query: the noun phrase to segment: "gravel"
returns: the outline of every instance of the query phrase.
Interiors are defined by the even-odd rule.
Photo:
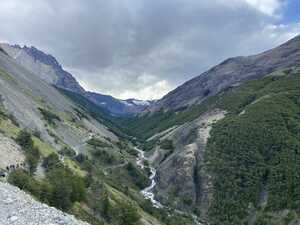
[[[38,202],[29,195],[22,191],[18,188],[6,183],[0,182],[0,224],[3,225],[88,225],[88,223],[85,223],[78,220],[73,216],[62,212],[54,208]]]

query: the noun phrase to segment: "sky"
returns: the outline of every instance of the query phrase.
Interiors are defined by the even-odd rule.
[[[56,57],[66,70],[70,71],[85,89],[111,95],[118,98],[157,99],[188,80],[198,75],[229,57],[254,54],[275,47],[300,33],[300,0],[294,0],[122,0],[25,0],[0,0],[0,42],[5,42],[36,47]]]

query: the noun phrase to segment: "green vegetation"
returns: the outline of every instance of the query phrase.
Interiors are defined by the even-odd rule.
[[[128,163],[126,167],[127,170],[129,174],[133,180],[133,183],[141,189],[145,188],[148,183],[148,178],[137,169],[132,163]]]
[[[54,113],[46,109],[40,108],[39,109],[44,119],[51,125],[55,125],[56,120],[57,121],[61,121],[60,117],[58,116]]]
[[[60,149],[59,154],[66,156],[72,157],[76,156],[76,152],[71,148],[66,146],[61,150]]]
[[[61,164],[57,157],[52,154],[44,160],[43,164],[47,170],[46,174],[46,178],[42,180],[35,180],[30,174],[25,171],[21,170],[17,170],[9,175],[8,181],[13,184],[24,190],[28,191],[38,199],[50,205],[63,210],[67,210],[71,208],[72,204],[75,202],[81,201],[85,199],[85,187],[83,179],[79,177],[72,174],[73,173]]]
[[[14,78],[9,74],[1,68],[0,69],[0,77],[6,80],[7,81],[8,81],[14,84],[17,84]]]
[[[136,225],[140,218],[139,214],[137,212],[137,208],[131,203],[127,203],[123,202],[117,206],[116,209],[116,213],[118,224],[123,225]]]
[[[88,144],[93,146],[96,147],[104,148],[107,147],[112,147],[111,145],[105,142],[100,140],[101,139],[93,138],[88,141],[87,142]]]
[[[165,140],[161,141],[159,145],[160,145],[160,148],[167,150],[174,150],[174,148],[173,141],[168,139],[163,139]]]
[[[249,82],[241,87],[229,90],[216,97],[216,106],[229,112],[227,117],[214,125],[207,147],[206,163],[213,177],[214,190],[212,203],[209,212],[210,219],[213,224],[236,224],[245,224],[251,211],[258,211],[260,216],[256,224],[289,224],[290,221],[283,223],[270,223],[273,217],[282,210],[299,210],[300,194],[300,137],[300,72],[291,71],[281,76],[270,76],[254,81]],[[267,188],[268,196],[267,205],[263,207],[259,196],[264,188]]]
[[[26,160],[26,164],[27,164],[29,168],[29,172],[32,174],[34,174],[36,170],[40,157],[40,153],[39,149],[35,146],[30,133],[25,130],[22,130],[18,135],[16,139],[16,141],[22,148],[25,152]]]

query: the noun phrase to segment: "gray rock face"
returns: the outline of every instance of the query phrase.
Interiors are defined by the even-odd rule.
[[[89,224],[78,220],[73,216],[63,212],[36,201],[30,196],[24,192],[17,188],[8,184],[0,182],[0,224],[3,225],[87,225]]]
[[[197,77],[185,83],[169,93],[160,100],[147,109],[150,111],[156,111],[162,108],[167,109],[178,109],[193,104],[201,102],[209,96],[214,95],[223,90],[232,86],[236,86],[246,81],[259,78],[274,71],[298,65],[300,64],[300,36],[297,37],[278,47],[260,54],[247,57],[237,57],[228,59]]]
[[[97,135],[111,138],[113,140],[117,140],[117,137],[101,124],[90,117],[89,120],[85,121],[79,119],[75,110],[78,107],[53,87],[43,80],[36,74],[29,71],[19,64],[12,58],[0,52],[0,91],[1,101],[8,113],[12,114],[17,119],[21,126],[31,130],[36,130],[40,132],[43,139],[55,148],[59,150],[61,146],[57,145],[55,138],[50,135],[48,131],[50,129],[57,136],[62,138],[62,142],[74,148],[82,143],[82,140],[89,136],[91,131]],[[62,120],[57,127],[51,128],[46,126],[47,124],[38,108],[45,108],[50,109],[58,115],[61,115]],[[64,118],[70,117],[76,118],[81,123],[85,123],[80,128],[76,127]]]
[[[108,95],[104,95],[97,93],[85,91],[84,89],[73,76],[69,72],[65,71],[56,59],[52,56],[41,51],[34,47],[26,47],[28,46],[21,47],[17,45],[0,44],[0,48],[4,50],[7,53],[21,65],[30,71],[38,76],[49,84],[54,85],[60,88],[68,90],[82,95],[104,109],[112,115],[117,116],[129,116],[138,113],[142,111],[153,102],[150,101],[141,101],[133,99],[124,100],[120,100]]]
[[[209,173],[206,170],[204,162],[204,156],[206,144],[208,139],[212,124],[221,119],[225,116],[225,112],[218,110],[214,110],[204,114],[194,121],[182,125],[172,130],[160,137],[160,140],[168,139],[173,141],[174,146],[176,147],[173,153],[165,160],[158,165],[157,170],[158,177],[155,192],[158,199],[165,204],[170,204],[178,209],[191,211],[197,208],[201,209],[201,214],[202,218],[205,218],[209,205],[211,197],[211,185]]]
[[[20,64],[26,68],[33,73],[37,74],[40,78],[44,80],[48,83],[52,84],[65,89],[73,91],[77,93],[84,93],[84,90],[79,84],[73,76],[62,68],[62,67],[53,56],[46,54],[39,50],[34,47],[26,47],[28,46],[21,47],[17,45],[12,46],[7,44],[1,44],[2,48],[13,58]]]

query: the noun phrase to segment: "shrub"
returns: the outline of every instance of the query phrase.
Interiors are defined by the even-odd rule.
[[[133,180],[133,181],[137,187],[138,186],[141,189],[145,187],[146,186],[148,182],[148,178],[143,174],[142,174],[131,162],[127,164],[126,168],[128,172],[128,173]]]
[[[46,109],[40,108],[39,109],[39,110],[41,113],[43,117],[49,124],[54,125],[55,125],[55,121],[61,121],[60,117],[58,116],[54,113]]]
[[[116,210],[116,214],[117,220],[119,225],[136,225],[138,222],[140,218],[140,217],[137,211],[137,208],[131,203],[120,202],[117,207]]]
[[[31,137],[31,134],[25,130],[21,130],[16,139],[16,141],[22,148],[25,153],[26,161],[27,164],[29,168],[29,172],[32,174],[35,172],[40,158],[40,153],[38,148],[33,145],[33,141]]]
[[[31,134],[25,130],[21,130],[23,131],[20,131],[16,139],[16,141],[23,149],[32,148],[33,146],[33,142],[31,136]]]
[[[53,153],[51,154],[45,158],[44,159],[42,165],[47,171],[49,171],[55,168],[61,167],[63,166],[59,159],[58,155],[55,153]]]
[[[66,156],[72,157],[76,156],[76,153],[72,148],[68,147],[64,147],[63,149],[59,151],[60,154]]]
[[[104,142],[97,138],[93,138],[91,139],[87,142],[88,144],[93,146],[96,147],[103,147],[101,148],[107,147],[111,147],[111,145],[107,144],[109,143]]]
[[[164,139],[160,144],[160,146],[162,149],[169,150],[174,150],[174,148],[173,141],[168,139]]]
[[[74,202],[79,201],[81,201],[85,199],[85,189],[84,180],[81,178],[72,174],[68,169],[64,168],[56,168],[54,169],[49,171],[47,175],[47,178],[50,184],[52,185],[53,189],[53,195],[51,200],[50,201],[54,206],[60,209],[64,210],[68,210]]]

